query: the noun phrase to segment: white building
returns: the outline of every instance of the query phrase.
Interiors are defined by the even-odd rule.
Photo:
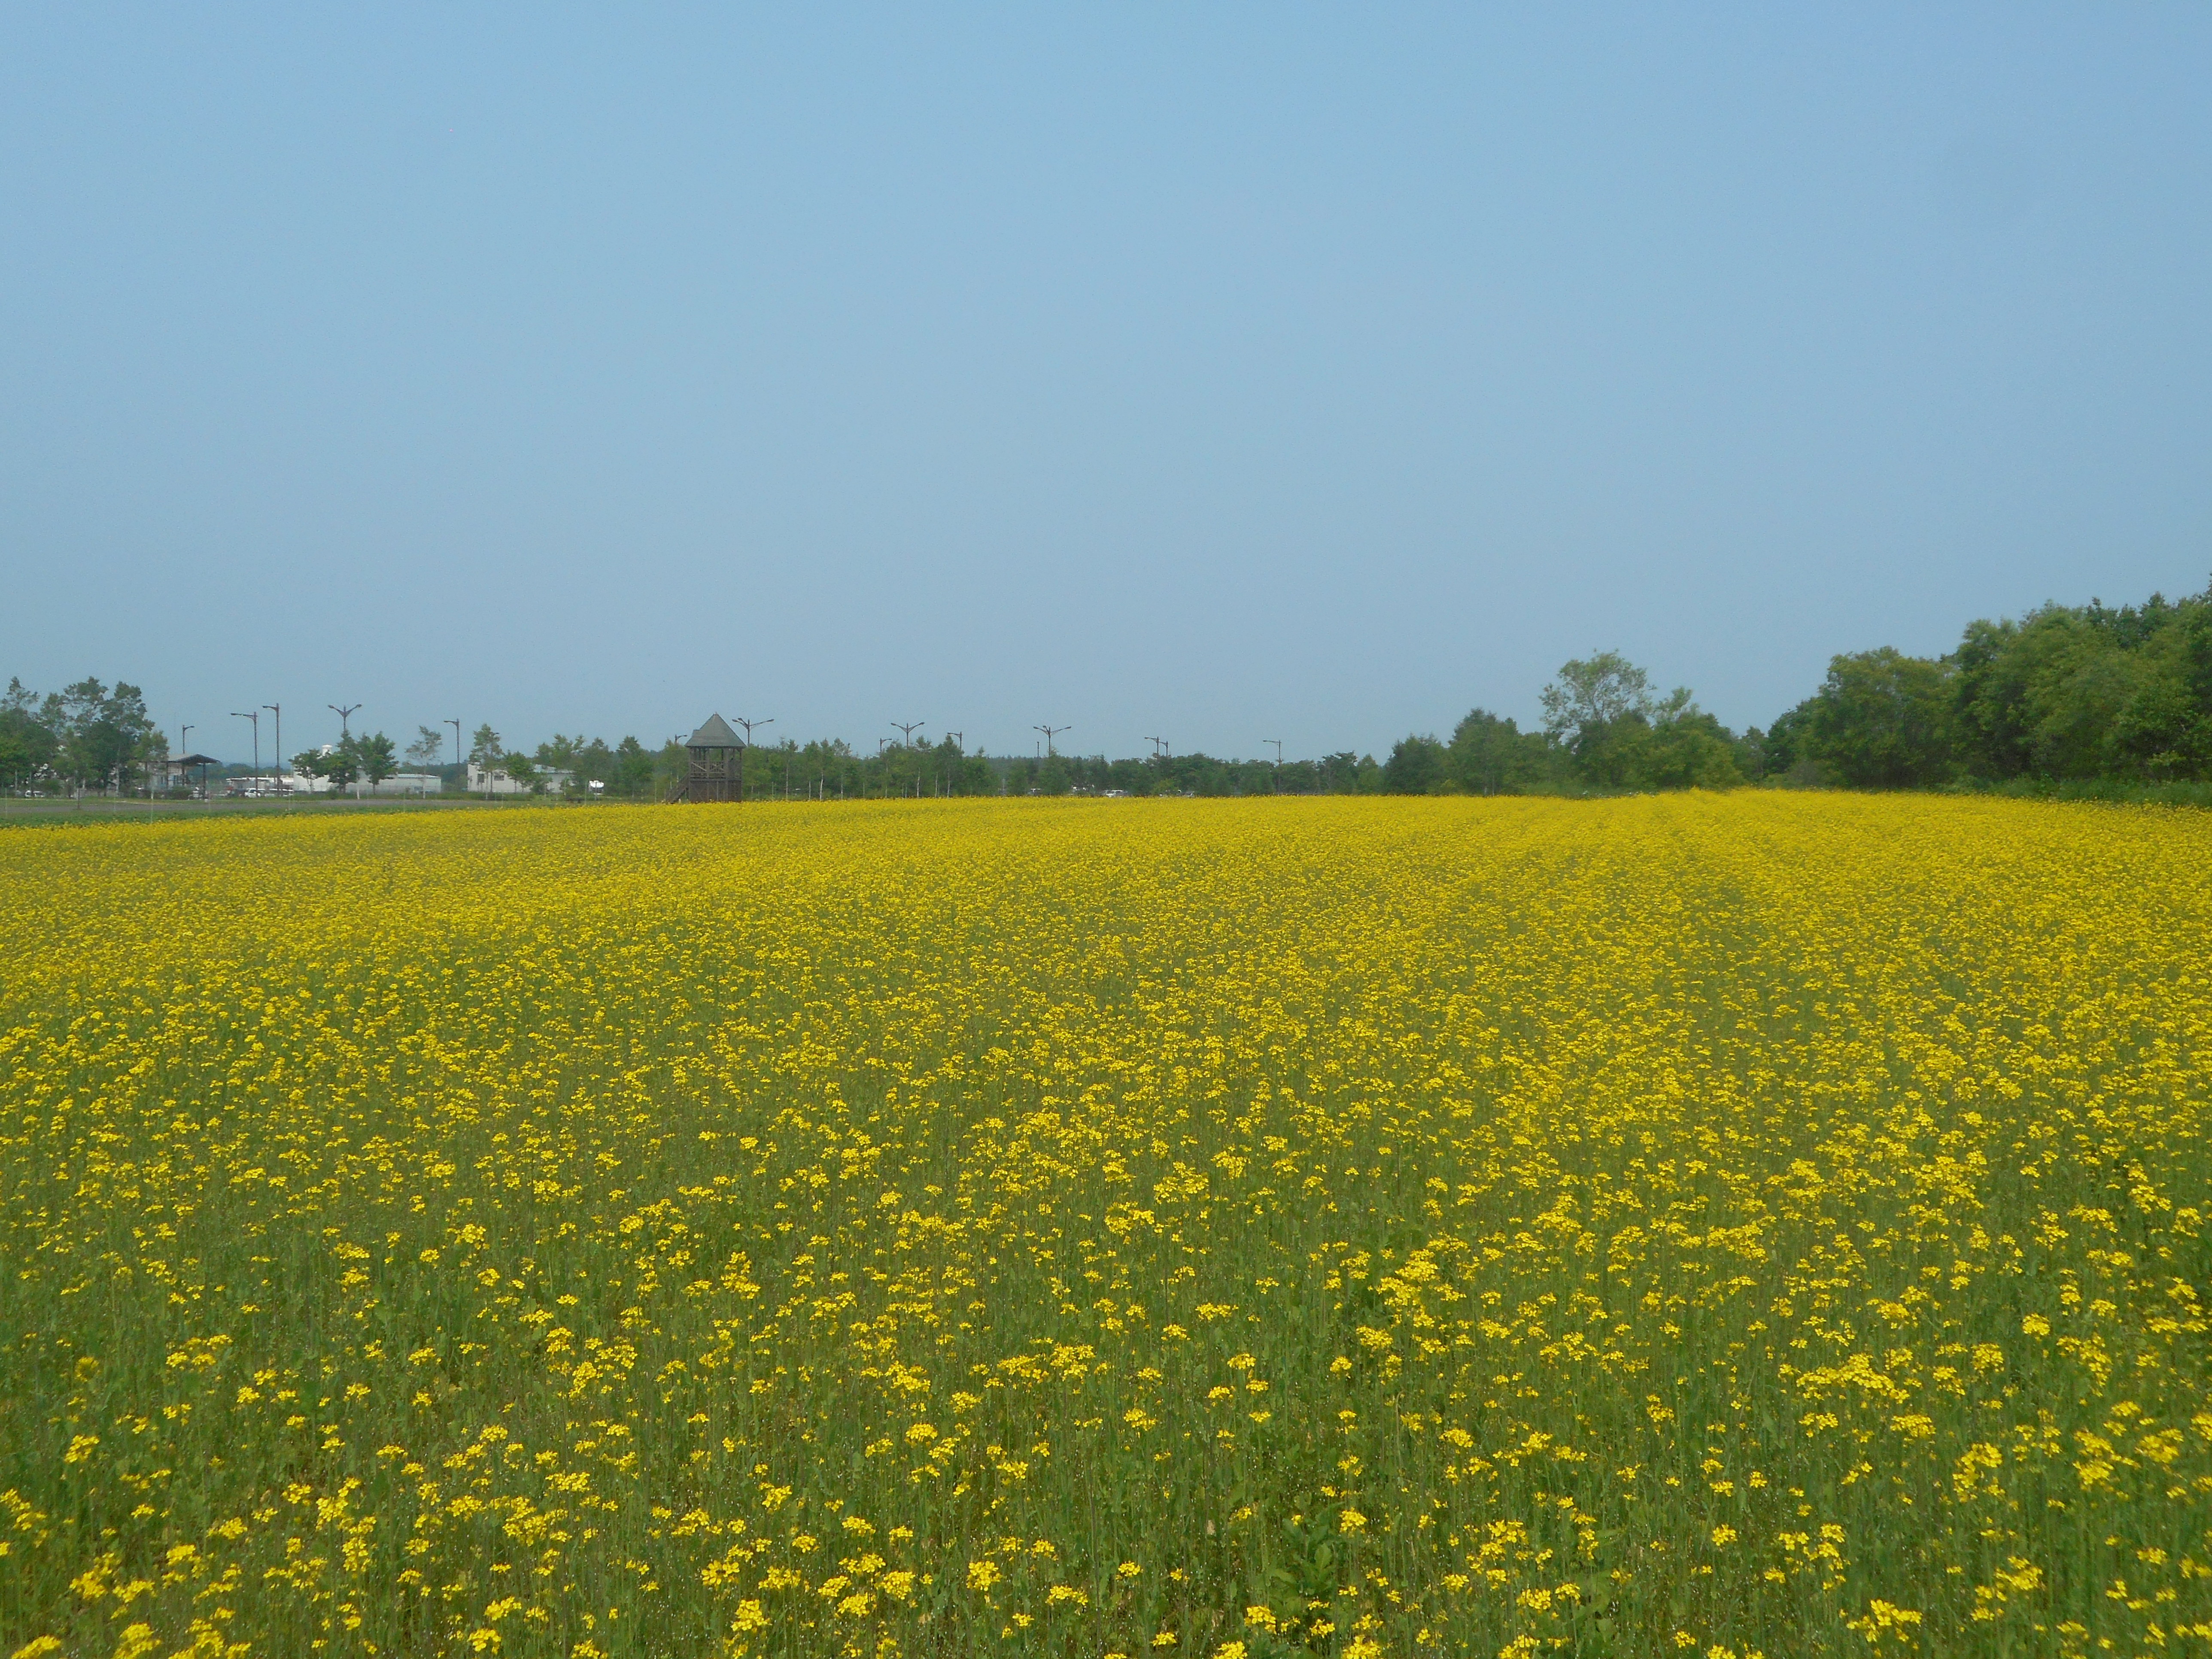
[[[516,781],[503,768],[485,769],[471,760],[466,767],[467,788],[471,793],[492,795],[519,795],[539,793],[555,796],[563,793],[574,776],[570,769],[539,769],[529,785]]]
[[[327,778],[298,771],[289,771],[280,775],[271,771],[257,776],[234,776],[222,781],[226,794],[258,798],[316,796],[340,794],[349,798],[411,798],[437,795],[444,785],[439,774],[419,772],[396,773],[374,784],[364,776],[342,787]],[[520,793],[511,787],[503,793]]]
[[[414,797],[434,795],[441,792],[444,781],[439,774],[427,772],[395,773],[373,786],[364,779],[356,786],[362,793],[379,797]]]
[[[442,791],[443,781],[438,774],[422,772],[395,773],[375,783],[360,775],[350,783],[341,786],[330,778],[295,770],[283,775],[281,791],[270,781],[263,793],[315,795],[340,793],[350,798],[412,798],[437,794]],[[329,757],[336,752],[336,745],[325,744],[316,751],[319,757]]]

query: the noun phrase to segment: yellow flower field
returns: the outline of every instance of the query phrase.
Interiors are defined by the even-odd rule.
[[[2149,1654],[2212,1653],[2212,818],[1978,800],[1747,794],[1601,802],[1317,799],[836,805],[301,818],[0,832],[0,1655],[1149,1655]]]

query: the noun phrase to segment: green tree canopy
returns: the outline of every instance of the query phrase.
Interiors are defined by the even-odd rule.
[[[0,781],[17,787],[53,768],[61,750],[61,737],[56,726],[59,709],[46,710],[37,695],[21,684],[20,678],[11,678],[5,695],[0,696]]]
[[[1446,747],[1434,737],[1413,734],[1397,741],[1382,770],[1384,790],[1395,794],[1425,794],[1442,792],[1449,784]]]
[[[357,769],[374,784],[381,783],[398,769],[393,740],[382,732],[371,734],[357,734],[350,741],[349,747]]]
[[[1582,780],[1601,787],[1632,787],[1633,752],[1653,707],[1647,673],[1615,652],[1607,651],[1565,663],[1540,695],[1548,738],[1566,753]]]
[[[1942,781],[1950,771],[1948,729],[1950,665],[1883,648],[1835,656],[1808,711],[1806,744],[1808,754],[1835,780],[1855,787],[1892,788],[1926,787]]]
[[[1548,745],[1543,732],[1522,732],[1511,717],[1500,717],[1478,708],[1464,716],[1455,729],[1449,747],[1445,769],[1453,782],[1468,793],[1483,795],[1520,793],[1540,781],[1546,771]]]

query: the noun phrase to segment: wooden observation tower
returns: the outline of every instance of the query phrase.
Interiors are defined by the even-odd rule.
[[[731,802],[742,800],[742,740],[731,726],[716,712],[693,733],[685,743],[689,757],[688,775],[671,797],[672,801],[706,802]]]

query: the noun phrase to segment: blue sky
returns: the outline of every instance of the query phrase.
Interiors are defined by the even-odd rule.
[[[1972,616],[2204,588],[2212,568],[2212,10],[2172,7],[1111,8],[14,8],[0,21],[0,665],[43,690],[90,672],[143,684],[159,717],[225,754],[247,749],[231,708],[349,703],[396,736],[452,715],[529,744],[556,730],[665,738],[715,708],[872,745],[892,719],[1025,753],[1042,720],[1084,752],[1140,753],[1147,733],[1220,753],[1376,750],[1481,705],[1530,720],[1540,686],[1566,656],[1619,647],[1734,724],[1764,723],[1817,685],[1830,654],[1885,643],[1939,653]],[[288,746],[327,735],[304,714],[285,722]]]

